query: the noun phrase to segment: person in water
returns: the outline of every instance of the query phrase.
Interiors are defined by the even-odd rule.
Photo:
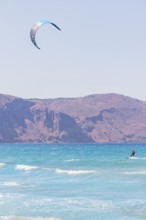
[[[130,157],[134,157],[135,155],[135,150],[132,150]]]

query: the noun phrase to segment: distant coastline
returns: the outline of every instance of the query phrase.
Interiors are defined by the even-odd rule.
[[[117,144],[128,144],[146,143],[146,102],[126,96],[112,93],[107,94],[97,94],[76,98],[67,98],[45,99],[24,99],[9,95],[0,94],[0,143],[64,143],[78,143]]]

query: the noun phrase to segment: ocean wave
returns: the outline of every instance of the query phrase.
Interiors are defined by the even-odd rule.
[[[66,159],[68,160],[64,160],[64,162],[71,162],[80,161],[80,159]]]
[[[44,167],[39,169],[45,170],[49,170],[49,171],[53,169],[51,168]]]
[[[4,163],[0,163],[0,167],[3,167],[7,164]]]
[[[31,171],[34,170],[38,169],[43,170],[49,170],[49,171],[53,169],[51,168],[46,167],[42,167],[34,166],[26,165],[18,164],[20,165],[16,165],[15,168],[17,170]]]
[[[55,169],[56,173],[63,174],[64,173],[70,175],[78,175],[87,174],[96,173],[96,171],[94,170],[68,170],[56,169],[56,171]]]
[[[1,215],[0,220],[62,220],[60,218],[52,217],[27,217],[19,216],[21,217],[17,216],[19,217],[15,216],[2,216]]]
[[[126,171],[128,172],[123,172],[123,174],[130,175],[146,175],[146,171],[128,171],[130,172]]]
[[[34,170],[40,168],[36,166],[24,165],[16,165],[15,169],[16,167],[16,170],[22,170],[29,171]]]
[[[20,185],[16,182],[3,182],[5,183],[0,183],[1,186],[10,186],[13,187],[18,186]]]
[[[69,204],[71,208],[72,206],[72,209],[76,210],[78,209],[83,210],[87,209],[91,211],[95,211],[96,210],[100,211],[100,210],[104,211],[111,210],[113,208],[114,208],[113,202],[105,200],[100,200],[96,199],[98,200],[86,199],[87,200],[81,199],[72,199],[68,198],[70,199],[64,199],[64,203],[67,207]]]

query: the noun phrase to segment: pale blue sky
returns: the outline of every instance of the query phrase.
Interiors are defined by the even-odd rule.
[[[146,101],[146,0],[48,0],[0,0],[0,7],[1,32],[0,43],[0,57],[1,61],[0,70],[0,93],[5,94],[9,94],[25,98],[46,98],[69,97],[79,97],[91,94],[116,93],[126,95]],[[44,25],[37,33],[37,43],[41,50],[36,49],[30,40],[30,29],[36,21],[46,19],[55,23],[61,28],[61,32],[49,25]]]

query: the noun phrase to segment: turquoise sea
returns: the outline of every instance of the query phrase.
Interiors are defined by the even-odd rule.
[[[21,144],[0,144],[0,220],[79,220],[146,220],[146,145],[98,145],[94,144],[68,145]],[[132,149],[136,150],[136,157],[133,159],[127,159]]]

